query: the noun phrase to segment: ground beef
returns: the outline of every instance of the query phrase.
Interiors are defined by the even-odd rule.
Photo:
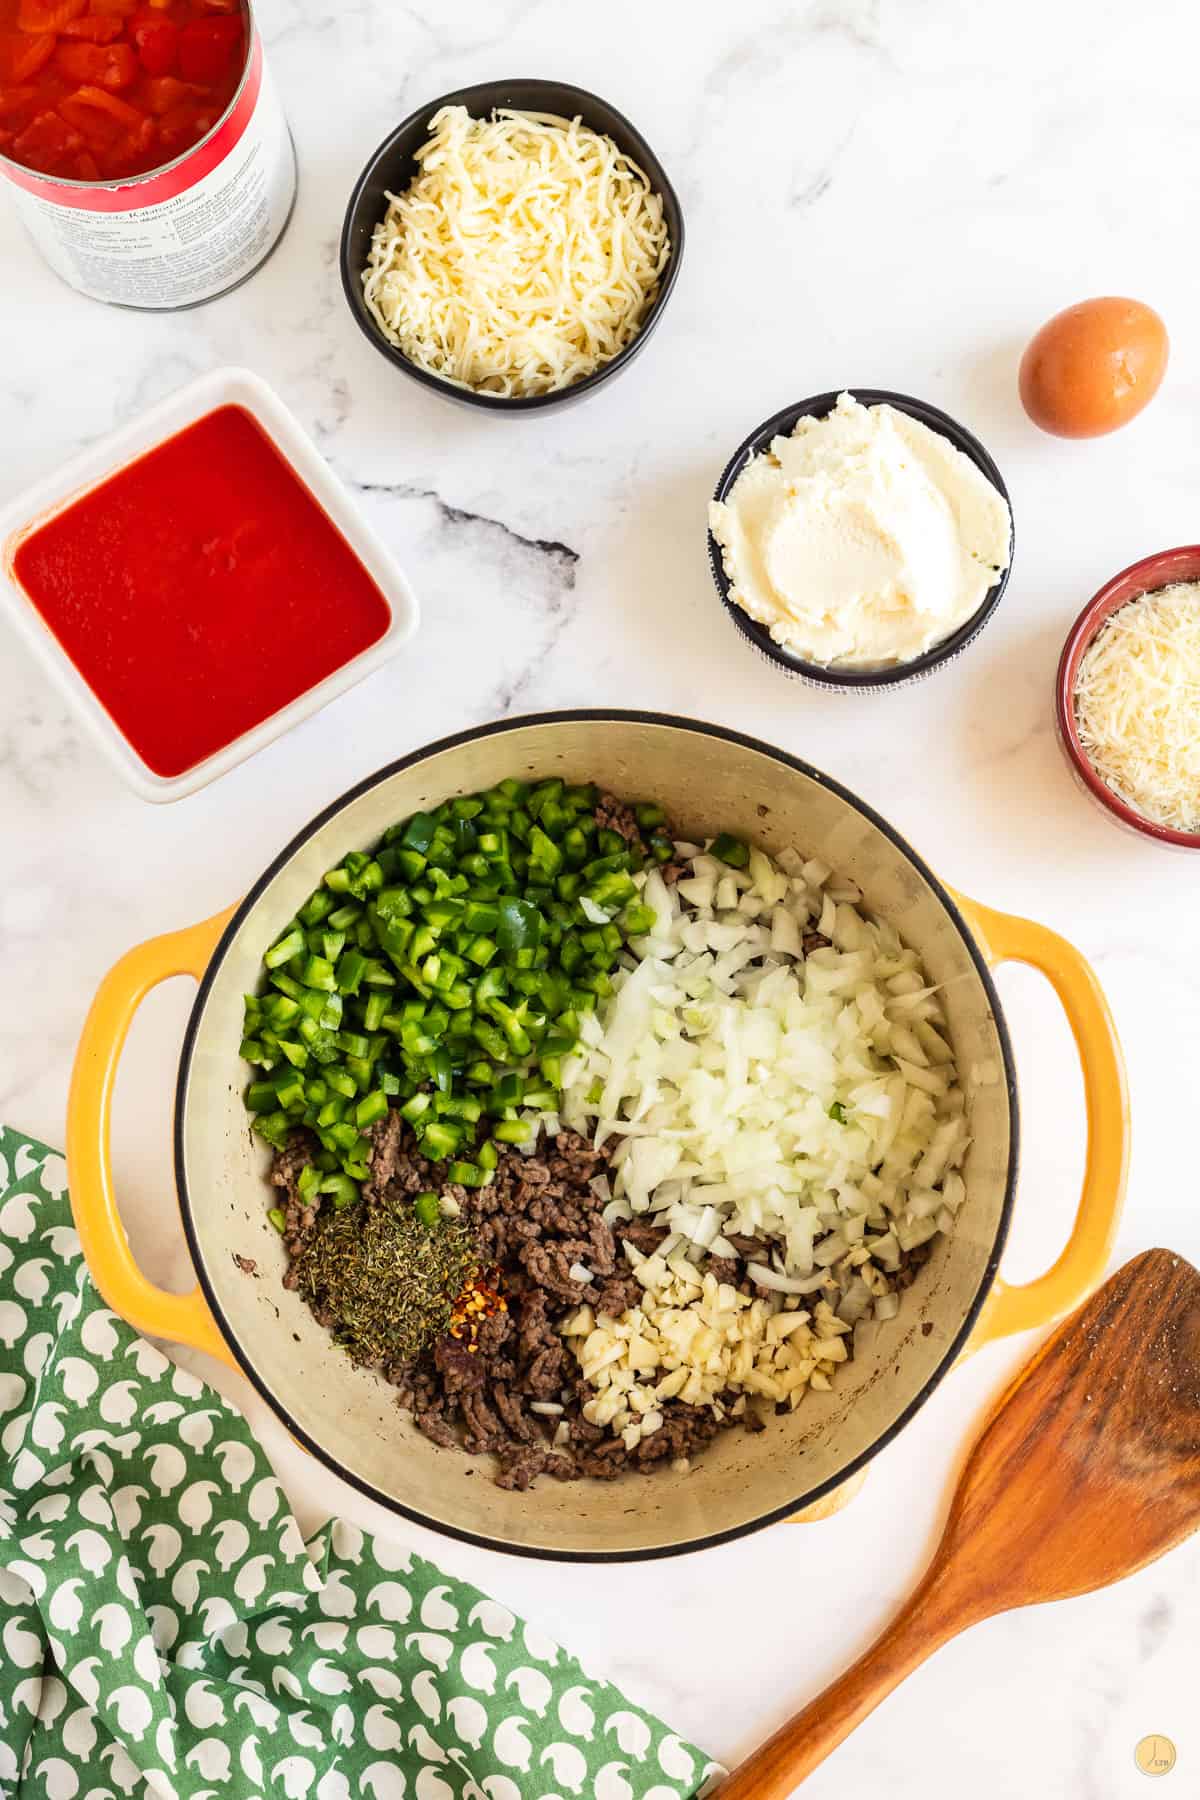
[[[668,1234],[667,1229],[642,1221],[621,1221],[616,1226],[616,1232],[619,1237],[644,1255],[653,1255],[665,1240]]]
[[[744,1234],[726,1232],[722,1234],[726,1242],[730,1244],[745,1261],[762,1261],[768,1255],[769,1247],[756,1237]]]
[[[594,810],[595,823],[600,828],[614,831],[632,845],[642,842],[642,835],[633,809],[610,794],[602,794]]]
[[[892,1287],[898,1291],[903,1291],[912,1285],[921,1269],[928,1260],[934,1248],[933,1242],[929,1241],[902,1253],[899,1262],[899,1266],[892,1278]]]
[[[621,1439],[594,1427],[587,1427],[587,1436],[572,1430],[572,1445],[579,1474],[593,1478],[613,1479],[627,1468],[643,1469],[696,1455],[720,1432],[739,1422],[729,1417],[719,1422],[709,1410],[689,1406],[678,1401],[668,1401],[662,1408],[664,1419],[659,1430],[639,1442],[632,1452],[626,1450]]]
[[[390,1184],[397,1180],[402,1156],[404,1137],[404,1122],[397,1109],[391,1107],[385,1117],[374,1124],[368,1132],[373,1144],[369,1178],[364,1185],[364,1194],[369,1199],[387,1190]],[[406,1167],[411,1169],[418,1159],[410,1154],[405,1158]]]
[[[597,1314],[603,1314],[617,1319],[626,1311],[630,1310],[638,1304],[642,1291],[640,1285],[632,1275],[616,1275],[597,1285],[589,1299]]]
[[[662,1244],[666,1231],[640,1220],[609,1227],[590,1182],[606,1165],[604,1156],[575,1134],[563,1131],[535,1157],[504,1150],[490,1185],[475,1191],[446,1185],[439,1168],[422,1157],[407,1126],[394,1109],[371,1129],[372,1158],[362,1204],[432,1189],[455,1198],[479,1245],[481,1267],[504,1295],[505,1308],[481,1319],[474,1341],[447,1336],[425,1350],[414,1364],[383,1370],[420,1431],[439,1447],[495,1456],[497,1485],[522,1491],[539,1476],[613,1479],[628,1467],[650,1467],[697,1453],[723,1426],[711,1413],[673,1401],[664,1405],[664,1425],[630,1453],[619,1437],[584,1420],[581,1407],[593,1397],[558,1329],[565,1314],[586,1299],[597,1311],[616,1316],[638,1303],[641,1291],[621,1251],[620,1238],[649,1255]],[[301,1201],[297,1183],[315,1148],[307,1132],[297,1132],[276,1159],[271,1178],[284,1193],[285,1247],[294,1258],[314,1228],[318,1209]],[[559,1406],[558,1414],[533,1413],[534,1402]],[[565,1423],[568,1440],[557,1447],[552,1441]],[[593,1281],[577,1280],[572,1269],[589,1270]],[[322,1325],[336,1327],[338,1320],[317,1314]]]
[[[728,1412],[736,1396],[726,1396],[725,1418],[673,1399],[662,1406],[663,1425],[629,1451],[618,1436],[585,1420],[581,1408],[594,1396],[558,1330],[565,1314],[586,1299],[597,1312],[617,1316],[638,1304],[642,1292],[621,1250],[626,1242],[647,1256],[658,1250],[668,1233],[643,1219],[606,1224],[590,1181],[606,1167],[604,1155],[574,1133],[562,1132],[533,1157],[504,1149],[490,1185],[473,1191],[445,1183],[441,1168],[424,1158],[397,1110],[371,1127],[372,1156],[362,1204],[432,1190],[453,1198],[479,1245],[481,1271],[504,1297],[505,1309],[480,1318],[474,1340],[449,1336],[428,1347],[413,1364],[383,1369],[420,1431],[438,1447],[494,1456],[498,1486],[523,1492],[537,1477],[614,1479],[627,1469],[648,1469],[695,1456],[722,1430],[739,1422],[752,1431],[764,1426],[757,1408],[746,1405],[739,1421]],[[296,1131],[276,1158],[270,1179],[282,1190],[285,1248],[294,1259],[315,1227],[318,1210],[301,1199],[297,1183],[316,1146],[307,1131]],[[717,1279],[749,1291],[744,1262],[765,1256],[768,1248],[752,1236],[725,1234],[738,1256],[709,1258],[708,1266]],[[907,1288],[930,1253],[928,1244],[906,1254],[893,1283]],[[314,1309],[318,1322],[335,1329],[339,1320]],[[535,1402],[559,1407],[552,1415],[530,1410]],[[575,1268],[591,1272],[592,1281],[577,1280]]]
[[[499,1469],[494,1479],[500,1488],[525,1492],[538,1474],[548,1474],[560,1480],[571,1479],[583,1472],[573,1460],[543,1447],[529,1445],[501,1451],[499,1455]]]
[[[283,1240],[289,1259],[289,1268],[284,1278],[285,1287],[293,1288],[297,1282],[290,1265],[316,1227],[317,1207],[304,1201],[299,1192],[299,1176],[312,1160],[317,1146],[310,1133],[304,1129],[296,1129],[290,1135],[286,1147],[275,1155],[270,1174],[271,1183],[283,1190],[282,1207],[285,1222]]]
[[[625,803],[608,794],[602,794],[594,810],[594,818],[598,828],[613,830],[630,845],[638,844],[650,855],[647,839],[638,824],[634,810]],[[671,886],[687,872],[687,864],[673,859],[659,866],[659,871],[666,883]],[[662,835],[669,836],[674,841],[674,832],[668,820],[659,829]]]

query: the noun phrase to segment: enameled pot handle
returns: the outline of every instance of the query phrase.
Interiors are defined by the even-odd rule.
[[[1100,1283],[1109,1260],[1122,1208],[1127,1174],[1130,1132],[1128,1096],[1122,1052],[1108,1006],[1092,967],[1068,941],[1040,924],[990,909],[955,893],[955,900],[989,963],[1018,959],[1045,974],[1060,999],[1075,1038],[1081,1062],[1088,1124],[1087,1157],[1080,1201],[1070,1239],[1054,1265],[1040,1278],[1018,1287],[996,1278],[963,1356],[1005,1336],[1052,1323],[1074,1309]],[[853,1498],[865,1478],[865,1469],[806,1510],[791,1516],[788,1523],[811,1523],[833,1515]]]
[[[133,1016],[149,990],[177,973],[201,978],[233,908],[194,926],[153,938],[128,952],[105,976],[89,1010],[76,1054],[68,1102],[67,1135],[68,1186],[76,1227],[90,1272],[105,1302],[139,1332],[202,1350],[236,1369],[237,1365],[198,1286],[184,1295],[158,1289],[136,1265],[120,1215],[112,1179],[110,1147],[111,1107],[117,1069]]]
[[[1044,973],[1060,1000],[1075,1039],[1081,1064],[1087,1120],[1087,1149],[1081,1196],[1070,1238],[1057,1260],[1041,1277],[1020,1286],[996,1279],[968,1345],[968,1353],[1005,1336],[1054,1322],[1075,1308],[1100,1283],[1110,1258],[1124,1199],[1130,1147],[1129,1101],[1122,1051],[1108,1004],[1092,968],[1078,950],[1061,936],[1038,923],[996,911],[955,893],[955,899],[989,963],[1018,960]]]

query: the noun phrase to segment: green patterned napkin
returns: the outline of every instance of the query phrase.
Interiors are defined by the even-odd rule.
[[[71,1221],[61,1156],[0,1126],[0,1795],[42,1800],[233,1800],[278,1794],[293,1800],[552,1800],[673,1800],[697,1794],[716,1766],[505,1608],[402,1547],[336,1521],[306,1544],[266,1460],[236,1409],[113,1316],[91,1285]]]

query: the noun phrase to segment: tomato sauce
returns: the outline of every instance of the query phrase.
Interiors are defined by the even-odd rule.
[[[0,0],[0,153],[26,168],[67,180],[116,182],[157,169],[185,152],[211,131],[233,100],[245,67],[249,37],[248,20],[240,0]]]
[[[31,531],[12,555],[12,574],[144,764],[161,777],[179,776],[278,712],[381,638],[391,623],[389,603],[361,561],[305,485],[250,415],[227,404],[156,447]]]

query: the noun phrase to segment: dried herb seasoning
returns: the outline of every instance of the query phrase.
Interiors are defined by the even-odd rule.
[[[456,1302],[478,1272],[479,1253],[471,1231],[458,1220],[441,1220],[432,1227],[422,1222],[409,1199],[381,1195],[341,1209],[323,1208],[318,1226],[292,1263],[298,1289],[357,1364],[388,1367],[407,1362],[449,1329]]]

